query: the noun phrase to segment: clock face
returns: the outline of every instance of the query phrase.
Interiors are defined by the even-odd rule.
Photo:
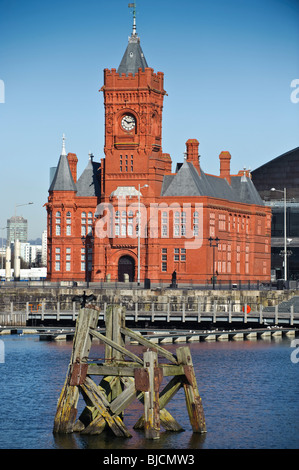
[[[129,115],[124,115],[121,121],[121,125],[124,130],[129,131],[133,129],[135,127],[136,123],[135,119],[133,116]]]

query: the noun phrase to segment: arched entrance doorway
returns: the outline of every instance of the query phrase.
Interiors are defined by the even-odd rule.
[[[134,259],[130,256],[129,255],[125,255],[120,258],[118,264],[118,281],[120,282],[124,282],[125,280],[125,274],[128,274],[129,278],[129,281],[132,282],[134,281],[135,269],[135,263]]]

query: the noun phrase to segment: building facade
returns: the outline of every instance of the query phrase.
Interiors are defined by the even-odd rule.
[[[252,179],[265,205],[268,205],[272,209],[271,242],[271,258],[272,280],[276,279],[299,280],[299,169],[299,146],[275,158],[256,169],[252,173]],[[285,243],[286,245],[286,274],[284,268],[285,258]]]
[[[177,281],[192,282],[205,282],[213,277],[223,281],[266,281],[270,279],[271,209],[263,204],[247,170],[232,176],[230,169],[231,154],[226,151],[221,152],[219,159],[220,175],[209,175],[202,170],[199,153],[199,142],[195,139],[187,140],[185,157],[173,174],[171,156],[162,150],[162,116],[165,92],[164,87],[164,74],[149,67],[141,48],[139,38],[134,29],[118,69],[104,69],[104,84],[100,90],[104,95],[105,117],[105,157],[96,163],[92,154],[82,175],[77,179],[77,154],[66,153],[64,141],[58,165],[50,186],[47,205],[48,263],[48,280],[88,280],[92,281],[117,280],[143,281],[147,279],[169,283],[175,271]]]
[[[7,220],[7,245],[10,246],[12,242],[13,243],[15,242],[15,238],[21,242],[26,243],[28,239],[28,221],[21,216],[12,216],[11,218]]]

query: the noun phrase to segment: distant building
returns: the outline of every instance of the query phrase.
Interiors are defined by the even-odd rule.
[[[286,227],[288,268],[287,279],[299,279],[299,146],[273,159],[252,172],[252,180],[261,197],[266,205],[270,206],[272,210],[271,239],[271,267],[273,276],[277,279],[284,278],[284,187],[286,190]]]
[[[10,244],[15,242],[15,238],[21,242],[22,243],[26,243],[28,239],[28,221],[21,216],[14,216],[7,220],[7,246],[11,245]]]
[[[20,255],[24,262],[28,263],[28,265],[37,264],[41,264],[42,258],[42,245],[31,245],[31,244],[27,242],[28,243],[21,243],[20,246]]]

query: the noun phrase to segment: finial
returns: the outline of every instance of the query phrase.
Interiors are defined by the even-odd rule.
[[[94,157],[93,153],[89,151],[89,159],[92,163]]]
[[[66,156],[65,143],[65,134],[63,134],[62,139],[63,141],[62,146],[62,150],[61,154],[62,156]]]
[[[137,35],[136,26],[136,2],[132,3],[129,3],[128,6],[129,8],[133,8],[133,25],[132,36],[136,36]]]

